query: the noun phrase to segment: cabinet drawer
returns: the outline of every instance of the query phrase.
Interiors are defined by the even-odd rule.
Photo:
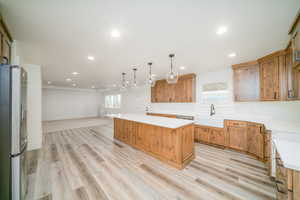
[[[247,123],[248,128],[249,127],[261,129],[263,125],[261,124],[250,122],[252,123]]]
[[[228,127],[229,126],[242,127],[246,127],[247,126],[247,122],[239,121],[226,121]]]

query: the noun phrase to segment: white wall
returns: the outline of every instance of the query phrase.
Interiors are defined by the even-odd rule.
[[[233,101],[233,86],[232,71],[230,67],[216,71],[197,74],[197,84],[196,88],[197,94],[196,103],[150,103],[150,91],[149,87],[143,86],[136,89],[130,89],[124,92],[112,91],[103,92],[103,96],[114,93],[122,93],[122,105],[121,109],[103,109],[105,113],[144,113],[147,105],[151,107],[150,111],[161,113],[169,113],[191,115],[196,116],[197,119],[202,118],[209,118],[210,106],[211,103],[215,104],[216,112],[215,119],[231,119],[246,120],[263,123],[270,129],[275,130],[283,130],[300,132],[300,101],[288,102],[253,102],[237,103]],[[228,82],[228,98],[223,100],[222,102],[208,102],[204,101],[202,90],[202,85],[209,83],[214,83],[217,82]]]
[[[93,90],[74,89],[64,88],[43,88],[42,97],[42,117],[43,121],[80,118],[89,117],[94,117],[98,116],[100,106],[101,96],[97,91]]]
[[[149,105],[150,99],[150,89],[144,86],[140,86],[140,87],[130,89],[130,90],[123,91],[119,91],[119,90],[102,92],[102,102],[101,106],[102,108],[102,115],[106,114],[117,113],[145,113],[145,107]],[[112,94],[121,94],[121,108],[119,109],[110,109],[104,108],[104,99],[105,95],[109,95]]]
[[[27,64],[23,64],[25,65],[21,65],[24,67],[28,74],[28,81],[27,102],[27,120],[28,142],[28,150],[36,149],[41,148],[42,144],[42,136],[41,115],[41,87],[42,83],[41,78],[41,67],[37,65]]]
[[[27,121],[28,143],[28,150],[39,149],[42,145],[42,136],[41,113],[41,87],[42,83],[41,76],[41,67],[38,65],[30,64],[26,64],[22,56],[20,45],[19,41],[14,41],[12,45],[12,65],[18,65],[22,67],[27,71],[28,77],[27,103]]]

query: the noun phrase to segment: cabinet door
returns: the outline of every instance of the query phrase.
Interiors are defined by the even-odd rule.
[[[150,151],[155,154],[160,155],[161,153],[161,133],[163,132],[163,128],[159,127],[149,126],[148,129],[147,133],[150,137],[149,136],[150,147]]]
[[[195,87],[194,85],[195,79],[192,77],[187,79],[186,78],[185,83],[186,97],[185,102],[194,102],[195,100]]]
[[[3,35],[1,31],[1,28],[0,30],[0,57],[1,59],[0,64],[2,64],[2,60],[3,50]]]
[[[254,101],[259,100],[259,90],[260,92],[259,83],[259,67],[258,63],[248,66],[236,68],[233,70],[234,74],[234,95],[235,101]]]
[[[167,84],[165,80],[159,80],[158,82],[157,80],[156,87],[156,93],[157,101],[155,102],[168,102],[167,92],[166,88]]]
[[[121,133],[121,135],[122,141],[128,143],[129,139],[129,121],[125,120],[122,120],[123,125],[122,126],[123,130],[121,130],[122,135]]]
[[[280,96],[279,91],[279,59],[280,58],[276,57],[275,58],[271,58],[261,63],[260,64],[260,82],[261,90],[260,94],[261,96],[261,100],[278,100]]]
[[[225,135],[223,129],[219,128],[210,128],[209,138],[209,142],[213,144],[224,146],[225,144]]]
[[[146,151],[149,151],[150,147],[149,146],[150,142],[149,141],[149,134],[148,136],[149,125],[143,124],[139,124],[137,134],[136,141],[136,145],[140,148]]]
[[[132,127],[130,135],[132,136],[130,137],[131,141],[130,143],[134,146],[136,146],[137,131],[138,127],[138,123],[136,122],[132,122],[132,124],[131,129]]]
[[[300,63],[300,61],[298,61],[297,62],[296,57],[300,58],[300,30],[299,30],[295,33],[294,34],[292,40],[292,48],[294,56],[293,57],[293,64],[294,66]]]
[[[182,128],[180,134],[182,138],[182,152],[183,160],[184,160],[192,155],[194,151],[194,127],[192,126],[187,126],[189,127]]]
[[[175,91],[176,85],[174,84],[169,84],[165,83],[167,84],[166,88],[167,100],[166,98],[167,102],[175,102],[175,93],[176,89]]]
[[[162,135],[162,143],[161,150],[162,156],[175,162],[178,162],[179,160],[179,150],[175,148],[178,147],[179,147],[179,141],[175,130],[167,129],[165,129]]]
[[[288,91],[287,93],[288,99],[293,100],[295,100],[300,99],[300,94],[299,90],[300,88],[299,84],[300,82],[300,78],[299,73],[300,75],[299,69],[295,68],[293,64],[293,52],[291,47],[289,48],[288,48],[286,52],[285,61],[287,73],[287,77]]]
[[[248,152],[257,156],[261,159],[264,159],[264,136],[262,132],[262,126],[256,124],[248,123],[247,128],[247,143],[248,149],[247,147]]]
[[[157,101],[156,88],[156,86],[152,87],[151,88],[151,101],[152,103],[156,103]]]
[[[243,151],[247,151],[247,127],[245,126],[230,126],[226,128],[228,129],[227,130],[229,139],[229,147],[235,149]]]
[[[114,122],[114,138],[119,139],[120,137],[119,131],[120,127],[119,129],[120,125],[119,119],[116,119],[115,117]]]
[[[181,79],[179,79],[175,86],[175,101],[173,102],[184,102],[185,95],[184,86],[184,81]]]
[[[114,119],[115,123],[114,122],[115,134],[115,138],[120,140],[123,141],[125,140],[123,139],[124,133],[124,121],[120,119]]]
[[[198,126],[197,129],[197,141],[208,143],[209,141],[209,131],[210,131],[208,127],[204,127]]]
[[[2,45],[3,49],[1,50],[3,50],[2,54],[3,58],[7,59],[8,63],[10,63],[11,57],[11,44],[9,40],[7,39],[5,38],[7,37],[3,37]]]
[[[155,93],[155,102],[161,102],[161,98],[162,94],[161,95],[162,91],[162,82],[161,81],[157,81],[155,85],[155,91],[154,89]]]

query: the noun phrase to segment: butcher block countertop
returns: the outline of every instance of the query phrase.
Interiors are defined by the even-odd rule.
[[[162,117],[154,116],[139,114],[118,114],[111,117],[115,118],[119,118],[120,119],[133,121],[147,124],[157,126],[174,129],[182,127],[188,125],[193,124],[194,122],[190,120],[185,120],[181,119],[171,118]]]

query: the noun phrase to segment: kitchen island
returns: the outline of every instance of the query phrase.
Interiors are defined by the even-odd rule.
[[[114,115],[114,138],[123,142],[152,156],[178,169],[184,168],[189,162],[193,160],[195,156],[194,149],[194,128],[193,121],[153,116],[130,114],[126,114],[122,115]]]

